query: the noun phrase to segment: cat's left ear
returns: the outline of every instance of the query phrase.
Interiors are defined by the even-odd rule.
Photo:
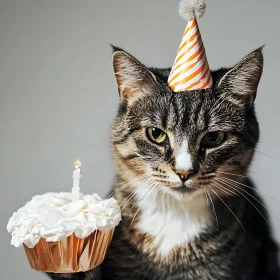
[[[259,82],[262,74],[263,68],[263,59],[262,48],[259,48],[248,55],[244,58],[235,66],[228,71],[218,82],[218,86],[221,90],[225,96],[225,98],[230,98],[234,102],[240,105],[247,104],[251,104],[254,102],[256,95]]]
[[[149,94],[151,94],[158,90],[157,86],[158,84],[155,76],[140,62],[135,58],[126,52],[113,46],[113,66],[116,79],[118,87],[119,94],[122,100],[126,100],[130,104],[136,100]]]

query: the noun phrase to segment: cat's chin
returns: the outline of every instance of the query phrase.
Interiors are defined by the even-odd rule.
[[[182,200],[187,199],[187,200],[192,199],[197,195],[201,193],[201,190],[198,188],[189,187],[189,186],[180,185],[178,186],[163,186],[163,188],[165,192],[173,197],[178,200]]]
[[[191,194],[195,192],[196,190],[197,192],[197,189],[188,187],[183,185],[184,186],[176,187],[171,187],[172,190],[179,193],[184,194]]]

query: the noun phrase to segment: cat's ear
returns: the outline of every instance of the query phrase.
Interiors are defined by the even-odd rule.
[[[244,58],[236,65],[227,72],[222,77],[219,81],[218,86],[224,93],[226,98],[230,98],[234,102],[241,105],[250,103],[251,104],[254,102],[256,95],[259,82],[262,74],[263,66],[263,60],[262,47],[252,52]]]
[[[157,89],[157,85],[158,83],[155,76],[141,63],[135,58],[126,52],[122,50],[117,48],[113,48],[113,67],[118,87],[119,94],[121,98],[126,100],[129,104],[142,97],[148,94],[153,94]]]

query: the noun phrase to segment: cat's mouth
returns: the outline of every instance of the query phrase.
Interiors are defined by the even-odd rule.
[[[182,195],[187,195],[192,194],[199,190],[199,188],[192,183],[190,179],[189,182],[176,182],[176,183],[165,181],[160,180],[156,180],[168,193],[172,193],[174,194],[176,193]]]
[[[187,194],[191,194],[198,190],[198,188],[193,186],[194,185],[190,185],[186,183],[181,182],[183,183],[171,183],[165,186],[167,188],[171,191],[177,193],[186,195]]]

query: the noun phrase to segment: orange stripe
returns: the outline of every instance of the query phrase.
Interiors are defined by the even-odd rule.
[[[207,60],[205,60],[205,61],[202,66],[201,66],[193,73],[191,75],[180,81],[180,84],[184,84],[191,80],[192,79],[200,73],[201,73],[203,69],[204,69],[206,64],[207,64]]]
[[[178,72],[176,75],[174,75],[170,81],[168,81],[169,84],[180,75],[183,73],[185,73],[189,70],[193,68],[196,63],[202,58],[205,52],[205,49],[203,48],[203,44],[202,44],[200,49],[195,53],[186,61],[183,62],[175,67],[173,71],[172,69],[172,72],[182,65],[192,60],[197,56],[198,56],[198,60],[187,67]],[[203,49],[201,53],[199,53],[202,47]]]
[[[177,52],[178,54],[180,52],[182,48],[186,46],[186,45],[194,40],[196,36],[199,32],[199,30],[197,30],[193,35],[180,46]]]
[[[199,37],[197,41],[186,50],[178,57],[178,55],[175,60],[175,63],[179,62],[179,61],[182,57],[186,55],[186,53],[190,52],[196,45],[198,45],[201,39],[201,38],[200,34]]]
[[[173,82],[173,80],[174,80],[179,76],[183,74],[194,67],[197,62],[194,62],[194,63],[190,65],[186,68],[185,68],[181,71],[180,71],[175,75],[174,75],[170,81],[168,81],[169,84]]]
[[[188,71],[193,68],[204,55],[205,51],[202,52],[202,53],[198,55],[197,61],[193,63],[187,67],[178,72],[169,82],[169,84],[173,82],[175,78],[176,79],[179,76],[186,73]],[[184,64],[184,63],[185,62],[181,63]],[[177,68],[176,66],[175,70]]]
[[[175,63],[175,67],[172,68],[172,72],[176,70],[183,65],[191,61],[197,57],[197,61],[193,63],[197,63],[197,62],[201,56],[202,55],[205,53],[205,50],[202,44],[201,47],[191,56],[186,60],[181,62],[182,63],[176,64]],[[184,72],[186,70],[184,70],[185,68],[180,71],[180,72]]]
[[[191,80],[192,79],[200,73],[202,72],[202,68],[203,70],[207,62],[207,60],[205,60],[204,64],[201,66],[193,73],[184,79],[177,82],[174,86],[177,86],[179,84],[184,84]]]
[[[197,85],[206,77],[209,72],[209,68],[207,64],[206,67],[207,68],[205,72],[201,78],[196,82],[195,82],[186,88],[189,89],[190,89]],[[204,86],[200,87],[203,88],[203,87]]]
[[[212,78],[211,73],[210,74],[206,82],[202,85],[200,89],[205,89],[208,84]],[[210,70],[209,71],[210,73]]]
[[[189,27],[188,25],[184,32],[183,36],[185,36],[196,24],[197,26],[197,23],[195,19],[194,19],[191,25]]]
[[[188,90],[192,89],[200,83],[200,80],[198,80],[198,81],[185,88],[184,90]]]
[[[204,55],[205,50],[203,44],[202,44],[198,50],[191,56],[186,60],[178,64],[178,62],[175,66],[173,70],[174,71],[180,67],[180,66],[189,62],[196,58],[198,55],[199,57],[200,58],[203,53]]]

